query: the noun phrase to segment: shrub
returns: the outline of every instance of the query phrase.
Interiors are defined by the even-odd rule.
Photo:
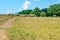
[[[45,12],[42,12],[41,11],[40,16],[45,17],[46,15],[46,13]]]

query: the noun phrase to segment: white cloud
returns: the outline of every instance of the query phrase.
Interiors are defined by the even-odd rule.
[[[25,1],[22,6],[23,7],[18,9],[19,11],[28,9],[30,4],[31,4],[31,2],[27,0],[25,0]],[[36,1],[41,1],[39,0],[33,0]]]
[[[24,4],[23,3],[22,7],[24,10],[28,9],[29,5],[30,5],[30,1],[26,0]]]

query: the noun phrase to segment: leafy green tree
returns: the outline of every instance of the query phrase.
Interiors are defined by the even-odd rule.
[[[41,9],[41,12],[45,12],[47,17],[49,16],[48,9],[49,8],[45,8]]]
[[[44,12],[42,12],[41,11],[40,16],[45,17],[46,17],[46,13]]]
[[[23,10],[20,12],[17,13],[19,14],[31,14],[29,13],[33,10]]]
[[[37,7],[33,10],[32,10],[31,14],[34,14],[38,17],[40,17],[40,12],[41,12],[39,8]]]
[[[56,15],[56,16],[60,16],[60,15],[57,14],[60,14],[59,10],[60,12],[60,4],[53,4],[55,5],[52,5],[48,8],[48,12],[51,16]]]
[[[41,9],[41,11],[47,13],[47,9],[49,8],[45,8]]]
[[[57,14],[55,15],[60,17],[60,11],[59,9],[56,13]]]

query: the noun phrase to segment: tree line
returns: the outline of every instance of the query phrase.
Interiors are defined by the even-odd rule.
[[[55,5],[50,5],[49,8],[45,8],[41,9],[37,7],[35,9],[31,10],[29,9],[20,11],[20,12],[17,13],[19,14],[27,14],[25,15],[33,14],[38,17],[42,16],[43,17],[51,17],[55,16],[58,17],[56,16],[60,17],[60,4],[53,4]]]

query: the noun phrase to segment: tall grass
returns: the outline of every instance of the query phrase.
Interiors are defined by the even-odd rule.
[[[14,17],[12,16],[0,16],[0,26],[1,26],[7,21],[12,18]]]
[[[9,36],[11,40],[60,40],[60,18],[56,18],[52,17],[53,18],[49,17],[48,18],[46,17],[18,17],[13,24],[12,27],[7,29],[9,33]]]

